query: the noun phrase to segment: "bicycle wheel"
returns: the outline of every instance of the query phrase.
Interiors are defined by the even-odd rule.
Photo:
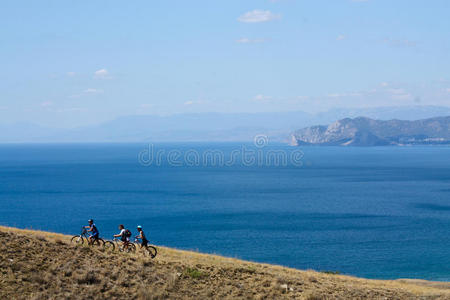
[[[146,250],[148,254],[152,259],[156,257],[157,253],[157,248],[152,246],[148,246],[147,245]]]
[[[71,243],[78,244],[76,245],[80,245],[84,244],[84,238],[82,236],[78,235],[74,236],[71,239]]]
[[[99,238],[97,239],[95,239],[92,243],[91,245],[94,246],[99,247],[103,247],[105,243],[105,241],[103,239]]]
[[[125,250],[124,248],[125,252],[130,253],[135,253],[136,251],[136,247],[133,243],[129,243],[127,248]]]
[[[105,249],[110,251],[114,251],[115,249],[115,244],[113,242],[109,241],[105,241],[103,246],[104,248]]]

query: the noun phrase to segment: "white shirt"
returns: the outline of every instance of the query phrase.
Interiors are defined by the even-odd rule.
[[[119,234],[120,234],[120,235],[123,241],[124,240],[129,241],[129,237],[126,237],[125,235],[126,229],[122,229]]]

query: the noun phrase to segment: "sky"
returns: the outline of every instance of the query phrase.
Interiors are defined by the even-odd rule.
[[[0,123],[29,122],[51,127],[66,128],[95,124],[126,115],[220,112],[263,112],[296,111],[317,112],[337,108],[418,105],[433,105],[450,106],[450,1],[446,0],[228,0],[201,1],[171,0],[160,1],[68,0],[5,0],[0,2]]]

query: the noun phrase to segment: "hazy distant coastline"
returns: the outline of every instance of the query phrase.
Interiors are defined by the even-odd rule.
[[[291,133],[301,128],[322,124],[328,124],[340,119],[358,117],[362,116],[375,119],[384,120],[398,119],[403,120],[417,120],[441,116],[450,115],[450,107],[428,106],[404,106],[402,107],[383,107],[360,109],[335,109],[315,114],[300,111],[286,112],[254,113],[208,113],[176,114],[167,116],[149,115],[140,115],[126,116],[96,125],[70,129],[50,128],[30,123],[0,124],[0,143],[42,143],[117,142],[251,142],[256,135],[265,135],[273,142],[288,142]]]

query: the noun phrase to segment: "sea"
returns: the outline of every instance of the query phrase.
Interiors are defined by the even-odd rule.
[[[320,271],[335,271],[344,274],[380,279],[413,278],[441,281],[450,281],[450,146],[380,147],[293,147],[282,144],[269,144],[263,139],[254,143],[181,143],[89,144],[0,144],[0,225],[43,230],[75,235],[90,218],[94,219],[102,237],[109,239],[118,231],[118,225],[123,224],[134,232],[137,225],[142,225],[152,244],[215,254],[252,261]]]

